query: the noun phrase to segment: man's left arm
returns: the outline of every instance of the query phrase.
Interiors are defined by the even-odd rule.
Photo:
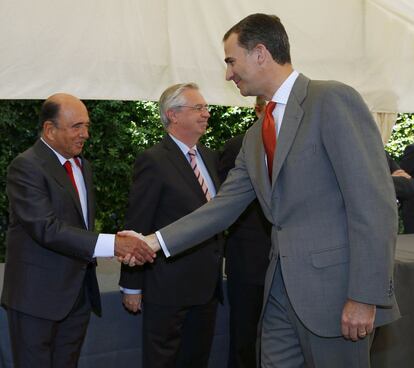
[[[344,336],[354,340],[373,330],[376,306],[391,306],[393,300],[390,295],[389,290],[393,277],[393,264],[398,218],[394,190],[379,132],[370,112],[359,94],[348,86],[340,86],[325,99],[324,111],[326,118],[323,122],[321,128],[322,139],[336,176],[343,197],[346,214],[350,252],[348,299],[344,307],[342,318],[342,329]]]

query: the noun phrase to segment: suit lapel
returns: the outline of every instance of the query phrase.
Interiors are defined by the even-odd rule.
[[[273,188],[285,160],[293,142],[304,113],[301,105],[307,93],[307,86],[310,80],[300,74],[294,84],[287,103],[283,119],[283,122],[278,136],[276,148],[275,158],[273,166],[272,187]]]
[[[168,134],[164,138],[162,142],[163,147],[169,151],[170,151],[167,155],[168,159],[187,183],[189,187],[194,191],[194,193],[205,201],[205,197],[200,185],[187,159],[181,150]]]
[[[207,149],[207,148],[202,145],[197,145],[197,149],[200,154],[214,185],[217,192],[221,184],[221,183],[220,179],[218,175],[218,171],[215,169],[216,165],[213,155]]]
[[[39,140],[34,144],[34,149],[38,157],[42,160],[42,164],[45,168],[45,171],[53,177],[60,186],[61,186],[69,193],[73,200],[81,218],[83,219],[83,216],[80,201],[78,195],[69,178],[64,168],[61,164],[55,153],[40,140]]]
[[[258,172],[256,176],[256,179],[263,193],[263,198],[267,199],[270,198],[271,190],[271,185],[265,159],[265,152],[263,144],[262,134],[262,130],[263,118],[260,118],[251,129],[252,131],[252,139],[247,139],[246,144],[253,144],[254,155],[247,155],[246,160],[250,157],[254,157],[254,166]],[[266,200],[265,202],[268,207],[269,211],[271,210],[270,203]]]

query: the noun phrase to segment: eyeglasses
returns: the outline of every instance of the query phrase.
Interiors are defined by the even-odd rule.
[[[207,104],[196,104],[198,105],[190,106],[186,105],[182,105],[176,106],[177,108],[186,107],[190,109],[194,110],[200,113],[205,111],[208,112],[210,111],[210,106]]]

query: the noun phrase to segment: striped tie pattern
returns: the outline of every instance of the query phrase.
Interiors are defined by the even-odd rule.
[[[210,201],[211,197],[206,183],[201,173],[198,168],[196,158],[196,150],[191,148],[188,152],[190,159],[190,164],[197,179],[200,185],[207,200],[208,201]]]

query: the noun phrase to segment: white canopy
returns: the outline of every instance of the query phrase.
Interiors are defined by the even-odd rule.
[[[58,91],[65,91],[86,99],[111,99],[158,100],[160,94],[169,84],[191,81],[197,82],[209,103],[214,104],[251,106],[252,100],[241,97],[236,87],[224,80],[225,68],[222,41],[223,34],[235,23],[250,13],[261,12],[276,14],[281,18],[290,37],[293,66],[312,79],[335,79],[350,84],[360,91],[373,111],[394,112],[414,112],[414,2],[410,0],[236,0],[25,0],[0,0],[0,99],[43,98]]]

